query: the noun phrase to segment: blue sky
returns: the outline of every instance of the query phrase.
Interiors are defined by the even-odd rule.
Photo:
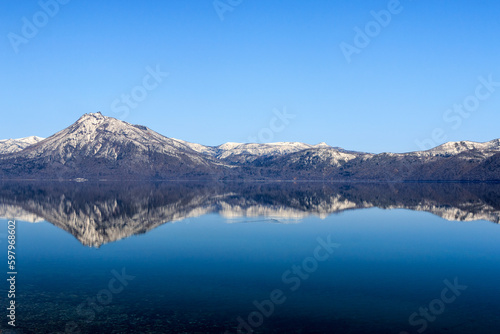
[[[373,152],[406,152],[452,140],[486,141],[500,137],[500,80],[500,42],[500,3],[496,1],[433,1],[429,0],[373,1],[349,0],[327,1],[217,0],[217,10],[213,0],[167,1],[60,1],[56,10],[53,0],[31,1],[5,0],[0,3],[1,68],[0,138],[16,138],[34,135],[46,137],[70,125],[84,113],[100,111],[105,115],[119,118],[131,123],[145,125],[167,136],[214,146],[229,141],[299,141],[313,144],[321,142],[350,149]],[[357,50],[346,57],[346,44]],[[467,104],[460,113],[453,107]],[[149,73],[159,71],[156,78]]]

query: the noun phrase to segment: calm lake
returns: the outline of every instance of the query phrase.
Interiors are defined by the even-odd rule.
[[[1,283],[2,333],[360,333],[475,333],[497,333],[500,325],[500,184],[444,184],[240,183],[160,183],[150,184],[122,183],[20,183],[0,183],[0,247],[4,261],[4,277],[9,278],[7,262],[8,220],[16,219],[16,246],[15,327],[8,325],[9,282]]]

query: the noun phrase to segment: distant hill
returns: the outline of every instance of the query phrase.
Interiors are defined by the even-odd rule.
[[[44,139],[44,138],[33,136],[24,138],[16,139],[12,139],[0,140],[0,154],[4,154],[13,153],[20,151],[31,145],[35,144]]]

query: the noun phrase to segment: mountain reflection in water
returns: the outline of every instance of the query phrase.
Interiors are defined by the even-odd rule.
[[[482,183],[473,184],[453,183],[298,183],[285,182],[265,183],[191,183],[187,182],[141,183],[87,183],[55,182],[49,183],[3,182],[0,191],[0,217],[34,222],[47,221],[73,235],[84,245],[96,247],[137,234],[145,233],[165,223],[215,213],[227,218],[248,217],[268,217],[279,221],[298,220],[313,215],[323,217],[346,210],[376,207],[384,209],[405,209],[429,212],[448,220],[465,221],[484,220],[500,223],[500,184]]]

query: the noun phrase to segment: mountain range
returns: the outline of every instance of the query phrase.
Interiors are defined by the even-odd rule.
[[[259,144],[255,143],[227,143],[217,146],[206,146],[164,136],[144,126],[132,124],[97,113],[88,113],[69,127],[45,139],[37,137],[0,141],[0,179],[93,180],[294,180],[351,181],[500,181],[500,139],[484,143],[466,141],[446,143],[430,150],[405,153],[371,153],[351,151],[321,143],[316,145],[293,142]]]

